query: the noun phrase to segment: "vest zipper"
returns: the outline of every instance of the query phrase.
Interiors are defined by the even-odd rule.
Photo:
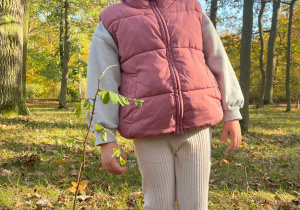
[[[156,0],[150,0],[151,9],[152,9],[157,19],[159,24],[162,31],[162,35],[163,41],[166,46],[166,53],[168,61],[170,66],[172,79],[173,81],[174,87],[174,91],[176,102],[176,125],[175,134],[183,134],[184,132],[182,125],[183,111],[183,103],[181,91],[180,82],[178,73],[175,68],[174,59],[172,54],[172,50],[171,46],[169,42],[166,24],[163,17],[159,10],[155,1]]]

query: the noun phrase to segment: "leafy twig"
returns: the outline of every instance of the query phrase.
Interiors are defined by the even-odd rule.
[[[81,182],[85,166],[86,158],[86,144],[89,134],[91,130],[92,126],[94,126],[96,130],[101,130],[101,137],[104,142],[107,138],[106,131],[109,131],[116,139],[116,136],[108,129],[99,125],[92,125],[97,97],[101,96],[101,100],[103,104],[107,104],[110,100],[112,104],[115,104],[119,102],[122,106],[129,105],[129,100],[133,100],[135,102],[136,106],[141,107],[144,101],[142,100],[128,98],[119,94],[103,89],[100,88],[100,84],[101,80],[105,73],[108,69],[114,66],[119,66],[115,64],[108,67],[102,72],[100,77],[98,81],[98,88],[97,90],[94,98],[88,98],[83,101],[80,102],[75,108],[75,113],[78,117],[81,113],[83,107],[87,109],[87,113],[90,113],[90,109],[92,109],[91,118],[89,124],[88,130],[85,137],[82,142],[83,146],[83,150],[82,157],[83,157],[79,172],[78,181],[75,193],[73,206],[73,210],[75,210],[76,206],[76,201],[79,189],[80,183]],[[114,148],[112,157],[117,156],[119,159],[121,165],[125,165],[126,161],[121,157],[121,153],[119,145],[118,148]],[[93,102],[93,106],[90,102],[91,99]]]

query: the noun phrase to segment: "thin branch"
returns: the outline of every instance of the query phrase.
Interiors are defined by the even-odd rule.
[[[265,30],[267,31],[263,31],[263,33],[270,33],[271,30]],[[255,32],[252,34],[259,34],[259,32]]]
[[[86,158],[86,145],[87,139],[89,135],[92,126],[92,122],[94,114],[94,109],[96,101],[97,95],[98,94],[101,80],[101,76],[100,79],[98,81],[98,90],[96,92],[95,97],[93,103],[93,107],[91,115],[91,117],[88,130],[85,138],[83,142],[83,159],[81,164],[80,169],[79,175],[76,188],[74,201],[73,206],[73,210],[75,210],[76,206],[76,201],[79,189],[80,181],[81,181],[84,170]]]
[[[98,96],[99,91],[101,90],[100,85],[101,80],[105,72],[110,68],[114,66],[119,66],[116,64],[108,67],[103,71],[98,81],[98,88],[95,94],[95,96],[93,100],[93,105],[92,110],[91,117],[89,125],[88,130],[85,137],[83,141],[83,154],[82,152],[83,159],[80,167],[78,179],[76,188],[74,201],[73,206],[73,210],[75,210],[76,206],[76,202],[79,189],[79,187],[83,174],[85,166],[86,158],[86,143],[90,132],[93,125],[92,124],[93,119],[95,111],[95,106],[96,100]],[[107,130],[110,132],[110,130],[106,129]],[[114,133],[113,136],[115,136]],[[118,149],[120,149],[119,147]]]

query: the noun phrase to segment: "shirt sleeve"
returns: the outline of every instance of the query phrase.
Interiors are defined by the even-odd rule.
[[[202,15],[202,26],[201,24],[202,31],[203,47],[203,51],[206,63],[209,68],[214,75],[217,81],[222,97],[221,101],[224,114],[223,122],[239,119],[238,120],[242,119],[240,112],[240,108],[243,108],[244,100],[242,92],[234,71],[225,50],[220,38],[218,34],[210,20],[208,16],[203,12]]]
[[[114,66],[107,70],[101,80],[100,87],[118,94],[121,80],[121,73],[119,61],[119,55],[118,48],[112,37],[109,33],[104,26],[101,21],[98,25],[93,37],[91,44],[89,55],[87,70],[87,98],[92,99],[95,97],[96,92],[98,88],[98,81],[102,72],[108,67],[112,65],[116,64],[119,66]],[[111,101],[107,104],[103,104],[99,96],[96,101],[95,108],[95,112],[93,118],[92,125],[97,124],[104,127],[108,129],[115,135],[118,127],[119,121],[119,103],[115,104],[111,104]],[[96,136],[96,145],[100,145],[104,143],[115,142],[116,140],[114,136],[109,132],[107,132],[107,141],[105,142],[101,139],[100,130],[96,130],[94,125],[91,130]],[[86,114],[87,123],[89,125],[91,118],[91,112]],[[90,100],[91,104],[94,100]]]

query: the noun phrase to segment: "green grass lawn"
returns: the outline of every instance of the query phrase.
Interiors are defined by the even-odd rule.
[[[8,118],[0,117],[0,209],[37,209],[37,204],[43,205],[50,209],[72,209],[73,195],[68,189],[76,180],[82,156],[82,146],[80,138],[84,136],[87,126],[84,113],[78,118],[71,112],[76,103],[69,103],[70,110],[56,110],[57,102],[32,102],[28,103],[32,116],[28,117]],[[284,106],[274,106],[263,109],[256,109],[251,105],[250,110],[250,126],[249,133],[243,136],[243,143],[239,150],[228,154],[224,152],[227,145],[220,144],[221,124],[213,127],[212,158],[212,167],[210,181],[209,209],[300,209],[299,196],[300,185],[299,161],[300,149],[299,145],[300,135],[300,110],[293,109],[292,113],[286,113]],[[143,196],[141,186],[141,179],[134,155],[132,142],[118,136],[119,142],[127,153],[129,160],[127,173],[119,176],[114,176],[107,173],[102,169],[100,159],[100,148],[94,146],[95,141],[93,134],[88,138],[87,158],[87,165],[82,179],[90,181],[84,193],[77,203],[77,209],[142,209],[143,203]]]

